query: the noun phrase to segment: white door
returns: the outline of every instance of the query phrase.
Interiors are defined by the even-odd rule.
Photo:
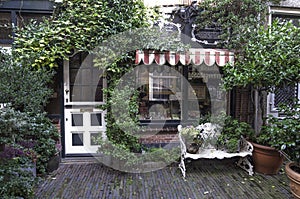
[[[65,127],[65,155],[72,155],[93,154],[97,152],[99,146],[96,140],[100,136],[104,138],[106,127],[104,119],[106,112],[100,109],[99,106],[104,104],[103,88],[106,86],[105,78],[102,77],[102,71],[93,66],[93,56],[82,53],[79,53],[71,57],[69,61],[64,61],[64,111],[65,119],[64,117]]]

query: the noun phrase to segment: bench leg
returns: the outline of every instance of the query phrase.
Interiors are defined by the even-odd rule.
[[[186,174],[186,172],[185,174],[186,170],[184,160],[184,155],[181,155],[181,160],[179,166],[180,169],[184,178],[185,178]]]
[[[241,157],[238,162],[237,165],[249,173],[249,175],[253,176],[252,175],[254,174],[253,170],[253,166],[249,160],[248,157]]]

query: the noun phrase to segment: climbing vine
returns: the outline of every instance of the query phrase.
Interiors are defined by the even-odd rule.
[[[216,28],[222,30],[220,37],[222,41],[220,45],[228,49],[235,50],[235,52],[239,52],[248,41],[253,32],[260,26],[266,24],[268,14],[268,5],[271,3],[277,4],[282,0],[224,0],[220,1],[210,0],[205,0],[199,4],[200,13],[196,20],[197,28],[200,29],[207,27],[212,28]]]
[[[52,17],[39,23],[33,21],[27,25],[22,29],[17,31],[14,45],[15,61],[20,62],[31,59],[31,63],[27,65],[37,68],[53,68],[59,66],[59,62],[63,59],[68,60],[74,53],[83,52],[87,52],[98,55],[95,61],[95,66],[105,70],[105,76],[108,81],[108,87],[105,91],[107,104],[103,108],[107,110],[106,122],[107,124],[107,136],[115,143],[121,144],[129,149],[138,148],[138,144],[137,137],[132,134],[136,131],[137,119],[136,117],[138,108],[135,100],[135,96],[134,92],[127,104],[123,103],[130,107],[131,117],[130,123],[126,120],[117,120],[114,118],[110,108],[122,93],[114,93],[114,87],[120,82],[119,79],[129,70],[134,67],[133,63],[134,57],[132,53],[136,49],[142,48],[163,50],[176,49],[184,50],[176,38],[172,39],[172,35],[161,37],[158,28],[150,29],[150,21],[157,19],[158,14],[144,6],[141,0],[112,0],[108,1],[100,0],[65,0],[61,3],[57,3]],[[126,131],[122,130],[122,125],[129,125]],[[125,37],[119,37],[126,32]],[[101,51],[106,53],[101,55]],[[124,92],[129,91],[125,88]]]
[[[51,18],[40,23],[34,22],[30,23],[24,28],[20,30],[16,33],[16,38],[14,44],[15,50],[22,55],[17,60],[26,59],[34,55],[35,59],[32,65],[35,67],[42,67],[46,66],[53,67],[57,67],[57,60],[62,59],[68,59],[68,55],[72,54],[76,51],[84,51],[89,52],[99,44],[104,41],[110,36],[114,35],[127,30],[147,26],[147,20],[148,12],[140,0],[122,0],[106,1],[84,0],[66,0],[62,3],[58,3]]]

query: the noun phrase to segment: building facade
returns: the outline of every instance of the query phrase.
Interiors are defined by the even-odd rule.
[[[236,89],[228,93],[223,92],[219,85],[222,75],[221,68],[228,62],[234,62],[234,53],[227,50],[217,48],[219,29],[209,29],[196,31],[193,25],[193,21],[196,16],[196,1],[181,0],[177,1],[144,1],[146,6],[159,6],[160,10],[165,18],[171,18],[172,21],[163,21],[158,25],[166,35],[173,33],[178,34],[181,40],[192,47],[186,52],[176,52],[170,51],[162,52],[147,50],[137,50],[135,63],[137,69],[130,77],[135,78],[136,88],[140,91],[139,100],[139,113],[140,125],[147,127],[140,140],[145,144],[153,144],[163,146],[177,141],[177,124],[193,124],[208,113],[215,114],[224,111],[242,121],[253,122],[253,103],[250,89],[246,88]],[[61,141],[63,146],[63,156],[80,156],[95,153],[99,147],[93,140],[100,134],[105,133],[106,127],[105,119],[106,111],[99,109],[99,105],[105,104],[103,89],[107,84],[106,79],[102,77],[103,72],[94,66],[93,58],[86,53],[77,53],[70,56],[69,60],[62,60],[57,72],[53,85],[54,93],[46,109],[49,115],[60,129],[62,137]],[[10,47],[13,41],[14,34],[13,27],[21,27],[32,19],[42,20],[43,16],[50,17],[53,10],[53,3],[49,1],[21,1],[14,0],[0,2],[0,42],[2,47]],[[270,6],[270,21],[274,18],[292,19],[295,25],[299,25],[300,13],[300,6],[298,1],[286,0],[279,6]],[[299,95],[299,84],[294,87],[281,90],[267,97],[268,113],[277,114],[276,107],[278,103],[285,100],[287,95]]]

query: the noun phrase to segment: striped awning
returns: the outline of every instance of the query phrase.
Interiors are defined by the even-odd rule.
[[[155,63],[159,65],[163,65],[167,63],[171,65],[177,65],[179,62],[183,65],[187,65],[191,64],[198,65],[204,64],[208,66],[211,66],[215,64],[218,66],[224,66],[227,62],[234,63],[234,53],[230,51],[221,49],[190,49],[186,52],[176,52],[166,51],[164,52],[152,50],[136,50],[136,58],[135,63],[138,64],[144,63],[142,64],[149,65]]]

